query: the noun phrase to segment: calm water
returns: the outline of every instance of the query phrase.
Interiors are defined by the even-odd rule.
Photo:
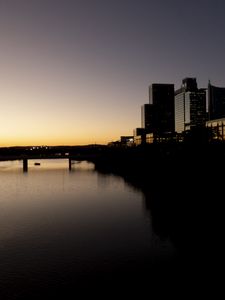
[[[16,299],[22,298],[24,292],[37,294],[42,289],[54,290],[61,286],[70,286],[89,281],[102,275],[107,276],[127,271],[137,275],[136,271],[141,266],[149,269],[156,261],[166,261],[176,253],[169,240],[162,240],[152,231],[151,214],[146,210],[143,194],[125,183],[122,178],[111,175],[103,175],[94,170],[94,165],[84,162],[74,164],[70,173],[68,169],[68,160],[39,160],[40,166],[33,165],[35,161],[29,161],[29,173],[22,173],[22,162],[0,162],[0,289],[5,298]]]

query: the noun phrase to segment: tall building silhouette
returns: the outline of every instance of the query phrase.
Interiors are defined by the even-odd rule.
[[[161,135],[169,133],[173,133],[175,129],[174,108],[174,84],[164,84],[154,83],[149,86],[149,102],[152,107],[152,130],[155,135]]]
[[[144,128],[146,133],[148,133],[153,132],[153,128],[154,120],[153,121],[154,115],[154,108],[153,104],[143,104],[145,105],[141,106],[141,127]]]
[[[213,120],[223,118],[225,118],[225,88],[223,87],[218,87],[211,85],[210,81],[208,84],[208,101],[209,109],[208,107],[209,113],[209,120]]]
[[[211,139],[220,140],[225,141],[225,88],[223,87],[219,87],[213,86],[209,81],[208,86],[208,109],[209,119],[206,123],[206,125],[210,131],[211,135]]]
[[[182,84],[181,88],[175,91],[175,131],[178,133],[196,128],[205,127],[206,117],[206,89],[198,89],[197,84],[196,78],[186,78],[182,80]]]

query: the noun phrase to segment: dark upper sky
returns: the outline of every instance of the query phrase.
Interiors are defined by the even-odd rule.
[[[184,77],[196,77],[200,87],[206,87],[209,78],[214,85],[225,86],[224,54],[225,50],[225,2],[221,0],[170,1],[132,0],[88,0],[0,0],[0,100],[1,104],[0,119],[5,125],[1,125],[0,138],[2,144],[49,143],[71,144],[95,142],[107,142],[122,135],[132,133],[133,128],[140,126],[140,106],[148,101],[148,85],[155,82],[175,84],[175,88],[179,88]]]

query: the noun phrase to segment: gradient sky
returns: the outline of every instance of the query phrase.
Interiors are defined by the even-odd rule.
[[[199,87],[206,87],[209,78],[214,85],[225,86],[225,0],[192,0],[188,1],[178,0],[72,0],[0,0],[0,146],[27,145],[71,145],[95,143],[105,143],[119,139],[121,135],[132,135],[134,128],[141,126],[141,105],[148,102],[148,86],[152,83],[174,83],[176,88],[180,87],[182,79],[186,77],[196,77]]]

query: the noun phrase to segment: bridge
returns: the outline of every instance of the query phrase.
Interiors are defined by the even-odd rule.
[[[62,154],[42,155],[16,155],[0,156],[0,161],[14,161],[16,160],[23,161],[23,172],[28,172],[28,162],[29,160],[38,159],[42,159],[40,160],[47,159],[68,159],[68,168],[71,172],[72,168],[72,165],[74,161],[88,161],[94,163],[99,156],[99,154],[81,154],[79,153],[75,155]]]

